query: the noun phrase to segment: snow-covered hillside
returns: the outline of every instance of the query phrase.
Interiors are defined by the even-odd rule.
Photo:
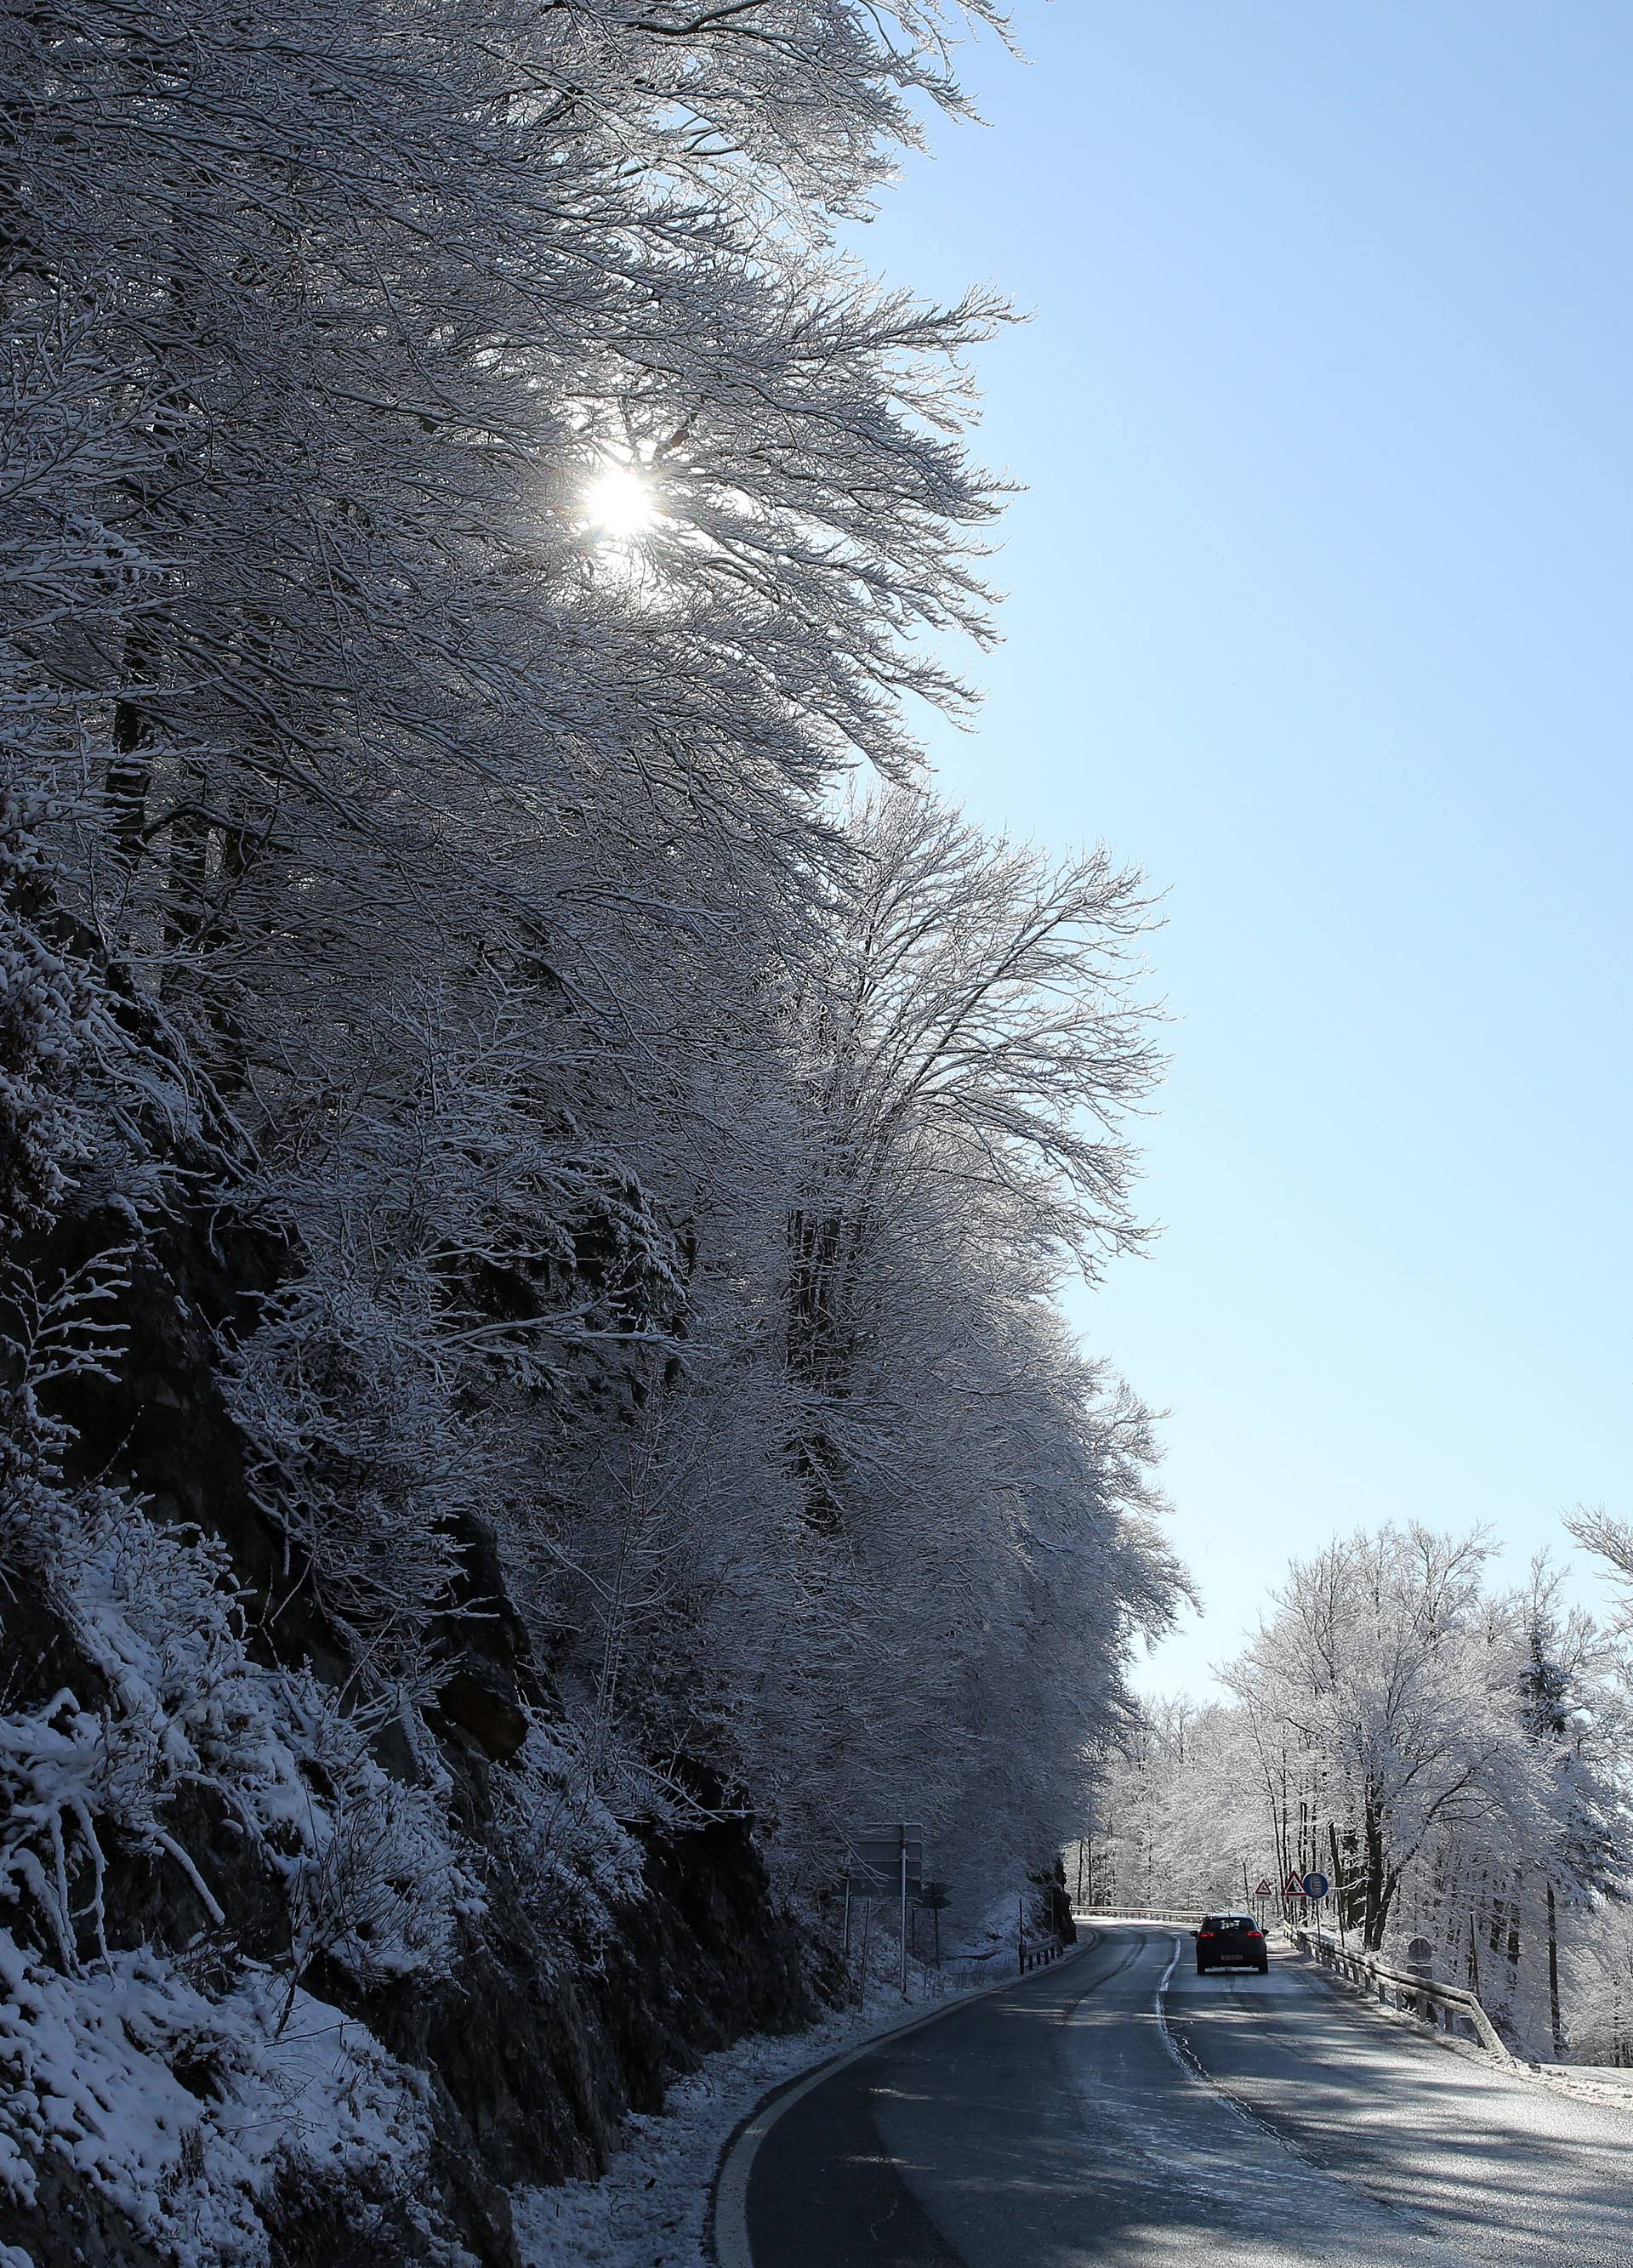
[[[1141,996],[1142,886],[1098,851],[1060,860],[979,836],[916,784],[905,700],[963,701],[935,656],[942,630],[984,632],[978,553],[998,498],[963,451],[961,351],[1002,316],[984,297],[943,311],[877,291],[833,249],[929,96],[955,105],[936,16],[820,0],[702,15],[469,0],[436,11],[86,3],[15,18],[4,34],[8,236],[0,607],[0,2236],[34,2261],[268,2261],[513,2257],[508,2190],[597,2166],[630,2109],[740,2033],[799,2024],[833,1991],[831,1900],[846,1833],[870,1818],[921,1817],[957,1911],[1047,1865],[1080,1818],[1087,1756],[1119,1717],[1129,1635],[1168,1616],[1178,1577],[1154,1530],[1148,1416],[1065,1332],[1055,1289],[1138,1239],[1124,1120],[1158,1071]]]

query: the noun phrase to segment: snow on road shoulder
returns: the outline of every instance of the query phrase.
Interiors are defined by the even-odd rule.
[[[1537,2063],[1515,2066],[1520,2073],[1541,2080],[1554,2090],[1597,2105],[1633,2115],[1633,2071],[1617,2067],[1585,2065],[1552,2065]]]
[[[938,2004],[933,2000],[907,2008],[897,1994],[871,1999],[864,2007],[840,2011],[810,2028],[787,2036],[757,2035],[707,2058],[698,2072],[672,2087],[661,2115],[632,2115],[625,2124],[626,2142],[602,2178],[519,2191],[513,2200],[518,2244],[525,2268],[708,2268],[704,2227],[714,2169],[727,2140],[763,2095],[782,2081]],[[951,1986],[949,1999],[968,1988]]]
[[[793,2036],[755,2036],[706,2058],[698,2073],[671,2087],[662,2114],[632,2116],[625,2124],[625,2144],[602,2177],[519,2191],[513,2198],[516,2235],[524,2268],[712,2268],[704,2237],[709,2193],[720,2154],[736,2127],[770,2089],[828,2058],[1015,1972],[1016,1959],[1001,1955],[969,1964],[965,1974],[947,1978],[943,1996],[904,2003],[898,1992],[880,1988],[860,2007],[847,2008]]]
[[[731,2135],[765,2095],[780,2083],[896,2027],[1017,1973],[1017,1901],[1013,1896],[999,1900],[959,1951],[950,1949],[938,1981],[920,1971],[920,1987],[905,2005],[883,1970],[876,1970],[862,2006],[846,2008],[794,2035],[756,2035],[706,2058],[698,2072],[670,2088],[662,2114],[632,2116],[625,2122],[624,2145],[602,2178],[520,2191],[512,2197],[516,2235],[524,2268],[712,2268],[704,2239],[709,2195],[719,2157]],[[1028,1897],[1028,1944],[1041,1937],[1038,1902]],[[875,1957],[883,1963],[889,1948],[880,1947]]]

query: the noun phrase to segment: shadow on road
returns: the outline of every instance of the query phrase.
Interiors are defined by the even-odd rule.
[[[1349,2268],[1455,2268],[1459,2262],[1539,2268],[1633,2268],[1626,2171],[1633,2123],[1471,2065],[1350,2010],[1292,1968],[1201,1978],[1175,1963],[1162,2019],[1156,1988],[1181,1941],[1169,1930],[1109,1929],[1083,1956],[879,2049],[805,2095],[770,2131],[750,2176],[749,2225],[756,2268],[1061,2268],[1108,2260],[1126,2268],[1274,2268],[1341,2259]]]

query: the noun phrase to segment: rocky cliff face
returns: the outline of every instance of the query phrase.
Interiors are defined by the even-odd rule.
[[[38,2268],[245,2263],[282,2268],[421,2259],[514,2268],[507,2189],[599,2169],[628,2110],[658,2108],[668,2080],[748,2029],[794,2028],[816,2011],[799,1934],[770,1891],[750,1825],[713,1796],[712,1822],[689,1833],[620,1824],[575,1789],[553,1745],[554,1696],[507,1602],[493,1541],[469,1521],[458,1538],[461,1585],[418,1690],[366,1701],[354,1649],[314,1602],[297,1552],[255,1500],[242,1442],[217,1381],[219,1349],[280,1274],[277,1240],[175,1211],[134,1238],[128,1216],[92,1206],[68,1212],[19,1261],[34,1285],[104,1276],[96,1359],[11,1375],[15,1498],[0,1605],[0,2238]]]

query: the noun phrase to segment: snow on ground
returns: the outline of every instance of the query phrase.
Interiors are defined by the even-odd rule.
[[[734,2130],[765,2093],[785,2080],[923,2011],[905,2007],[898,1994],[876,1996],[791,2036],[756,2036],[708,2058],[698,2073],[671,2088],[663,2114],[629,2117],[625,2144],[602,2178],[521,2191],[513,2199],[517,2237],[525,2268],[709,2268],[703,2238],[709,2191],[719,2155]]]
[[[513,2200],[518,2243],[526,2268],[711,2268],[705,2245],[705,2224],[714,2169],[728,2139],[765,2094],[782,2081],[955,1998],[1016,1973],[1013,1898],[994,1909],[1009,1935],[1006,1943],[990,1927],[964,1955],[949,1954],[938,1996],[932,1979],[916,1980],[910,2004],[882,1977],[874,1981],[865,2000],[793,2036],[756,2036],[706,2058],[698,2072],[671,2088],[663,2114],[630,2117],[624,2146],[602,2177],[518,2192]]]
[[[1583,2100],[1626,2110],[1633,2107],[1633,2071],[1618,2067],[1574,2064],[1556,2065],[1533,2063],[1521,2067],[1555,2089]]]
[[[96,1969],[67,1977],[30,1957],[0,1929],[0,2187],[26,2208],[35,2201],[41,2168],[53,2158],[124,2215],[142,2237],[187,2268],[262,2268],[271,2250],[257,2206],[284,2172],[319,2186],[339,2178],[398,2195],[411,2191],[430,2144],[425,2082],[336,2009],[263,1970],[248,1970],[229,1992],[208,1998],[189,1983],[179,1963],[151,1952],[112,1952]],[[0,2247],[0,2268],[27,2259],[17,2248]]]

